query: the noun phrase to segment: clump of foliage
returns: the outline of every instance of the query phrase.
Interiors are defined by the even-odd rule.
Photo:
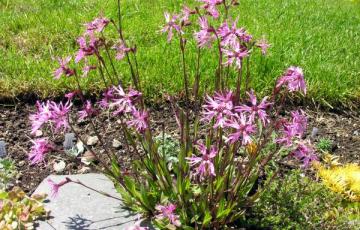
[[[11,179],[12,179],[17,175],[17,171],[14,163],[12,160],[5,158],[4,159],[0,159],[0,190],[5,190],[7,186]]]
[[[330,152],[332,149],[332,144],[333,144],[331,140],[328,138],[321,138],[317,144],[316,146],[318,150],[325,152]]]
[[[25,229],[34,229],[33,225],[35,220],[42,217],[46,217],[48,213],[45,209],[43,202],[47,195],[34,195],[30,197],[26,195],[22,189],[18,187],[14,187],[10,192],[0,191],[0,229],[6,230]]]
[[[192,114],[188,106],[182,107],[169,97],[177,126],[178,137],[175,146],[170,139],[157,138],[151,123],[150,115],[142,97],[136,45],[129,45],[123,34],[121,22],[120,0],[118,5],[119,22],[105,18],[98,18],[85,25],[86,29],[82,36],[78,38],[79,49],[75,56],[75,63],[71,63],[72,55],[59,60],[60,67],[54,72],[55,78],[67,77],[74,81],[75,90],[66,95],[66,100],[58,103],[51,101],[37,103],[37,111],[29,117],[32,122],[32,135],[41,128],[47,137],[35,139],[28,157],[32,164],[42,164],[49,152],[64,151],[50,140],[52,136],[71,130],[92,154],[99,165],[93,165],[104,172],[113,182],[124,204],[133,210],[152,220],[155,225],[162,229],[217,229],[224,228],[244,218],[246,211],[258,201],[262,193],[268,189],[281,168],[282,163],[290,158],[296,158],[305,168],[318,159],[310,142],[302,138],[307,126],[306,114],[302,110],[284,111],[285,98],[290,93],[299,93],[306,94],[306,86],[303,71],[300,67],[291,66],[278,78],[271,95],[260,99],[250,87],[251,81],[251,56],[256,55],[266,55],[269,44],[263,39],[256,39],[242,27],[238,27],[237,20],[229,18],[229,11],[239,4],[235,0],[218,0],[214,1],[202,0],[203,4],[194,8],[184,7],[180,14],[165,13],[166,23],[161,31],[167,34],[169,43],[176,39],[179,45],[180,63],[183,72],[184,98],[187,105],[193,100],[200,101],[199,87],[201,76],[201,68],[200,64],[202,52],[213,52],[218,61],[215,67],[206,66],[214,70],[214,87],[217,91],[212,95],[207,95],[201,112]],[[128,153],[134,156],[133,167],[125,169],[121,167],[121,158],[109,145],[100,123],[95,121],[102,110],[116,117]],[[104,85],[105,91],[101,100],[95,103],[85,99],[83,86],[79,80],[80,76],[86,78],[88,72],[98,70]],[[78,120],[89,122],[99,140],[103,153],[97,152],[85,142],[75,126]],[[196,73],[194,77],[194,86],[190,86],[187,58],[187,46],[193,38],[198,47]],[[115,60],[126,60],[131,73],[132,87],[124,89],[125,84],[114,64]],[[60,182],[49,181],[55,196],[66,183],[84,184],[67,178]],[[259,176],[270,162],[279,169],[267,174],[267,180],[260,184],[257,183]],[[114,28],[119,35],[119,40],[114,42],[106,38],[103,30]],[[80,99],[83,103],[83,109],[76,114],[71,112],[74,98]],[[169,170],[168,163],[176,155],[176,162]],[[177,150],[173,153],[166,152],[173,148]],[[231,84],[231,78],[235,78],[235,85]],[[194,31],[190,26],[195,25]]]
[[[350,217],[357,213],[357,210],[353,207],[344,206],[342,197],[337,194],[330,191],[323,185],[306,176],[300,170],[293,170],[277,180],[271,185],[269,189],[265,191],[260,200],[251,210],[247,223],[250,227],[253,226],[275,229],[358,229],[360,225],[359,219],[357,220]]]

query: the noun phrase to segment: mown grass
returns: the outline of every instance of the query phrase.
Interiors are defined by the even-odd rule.
[[[239,24],[244,26],[257,37],[265,35],[272,45],[267,59],[256,54],[252,61],[253,65],[252,74],[253,78],[252,87],[264,93],[270,91],[275,79],[288,65],[298,65],[304,68],[309,87],[308,97],[322,103],[347,103],[360,99],[360,5],[357,1],[337,0],[271,0],[267,1],[257,0],[243,0],[233,14],[239,16]],[[116,18],[116,0],[0,0],[0,96],[16,96],[22,93],[33,92],[41,97],[54,96],[69,90],[73,87],[70,81],[54,81],[51,73],[56,66],[51,57],[64,56],[76,50],[76,39],[83,29],[82,24],[97,16],[101,11],[106,17]],[[169,45],[166,41],[166,37],[158,32],[163,20],[163,12],[178,10],[183,3],[193,4],[195,0],[124,0],[124,23],[125,35],[129,40],[137,45],[141,76],[145,93],[150,96],[158,96],[165,92],[180,92],[182,85],[180,57],[177,41]],[[202,84],[207,87],[212,85],[216,58],[210,52],[204,51],[201,73]],[[195,74],[195,55],[187,55],[191,76]],[[123,74],[125,79],[129,79],[128,67],[120,63],[116,66]],[[94,81],[88,89],[95,90],[102,86],[96,76],[89,76]],[[191,51],[195,54],[195,45],[192,41],[189,45]]]

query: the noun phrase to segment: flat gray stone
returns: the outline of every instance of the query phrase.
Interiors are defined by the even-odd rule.
[[[45,230],[51,230],[55,229],[59,230],[76,229],[86,230],[101,229],[111,230],[115,229],[119,230],[126,229],[134,224],[138,216],[134,213],[129,212],[118,200],[106,197],[77,184],[69,183],[60,188],[58,195],[54,198],[48,196],[48,202],[44,205],[50,212],[51,219],[44,221],[39,221],[39,225],[36,229]],[[57,183],[68,177],[74,180],[79,180],[86,185],[95,189],[100,190],[114,196],[119,197],[111,181],[105,176],[101,174],[89,173],[91,174],[71,175],[50,175],[41,183],[34,193],[44,193],[51,194],[50,187],[47,181],[50,178]]]
[[[6,143],[5,142],[0,140],[0,157],[6,157],[7,154],[6,149]]]

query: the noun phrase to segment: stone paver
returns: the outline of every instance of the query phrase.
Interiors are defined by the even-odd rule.
[[[121,203],[117,200],[106,197],[77,184],[72,183],[61,187],[58,196],[54,198],[49,196],[46,204],[46,208],[51,211],[50,216],[53,217],[46,221],[40,221],[37,229],[44,230],[51,230],[55,229],[59,230],[78,229],[84,230],[103,229],[110,230],[114,229],[119,230],[126,229],[136,221],[137,215],[125,210]],[[91,173],[90,174],[72,175],[52,175],[46,178],[39,186],[34,193],[45,193],[50,194],[50,187],[47,181],[50,178],[57,183],[68,177],[74,180],[78,180],[91,187],[115,196],[119,197],[111,181],[105,175]]]

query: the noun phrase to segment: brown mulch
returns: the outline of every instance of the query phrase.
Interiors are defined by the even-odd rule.
[[[19,172],[18,176],[13,181],[13,185],[17,185],[21,187],[28,193],[33,192],[40,182],[49,175],[56,173],[53,169],[53,163],[62,160],[66,162],[66,167],[62,174],[68,174],[83,173],[87,171],[86,165],[82,164],[80,159],[72,159],[64,154],[51,154],[47,159],[48,164],[44,164],[40,166],[31,166],[27,158],[27,154],[32,144],[31,139],[30,130],[31,126],[28,118],[29,114],[35,110],[34,105],[24,104],[19,104],[15,105],[0,105],[0,140],[7,142],[7,148],[8,156],[16,162],[16,166]],[[309,135],[314,127],[319,129],[314,141],[315,143],[322,138],[329,138],[333,143],[333,153],[337,155],[341,156],[341,161],[350,162],[360,162],[360,115],[351,111],[333,112],[316,110],[303,107],[309,117]],[[154,107],[151,112],[153,118],[152,125],[157,129],[161,130],[165,123],[165,131],[169,132],[177,126],[169,105]],[[102,135],[105,131],[110,148],[112,139],[121,140],[121,129],[116,119],[112,118],[106,114],[101,114],[99,121],[106,124],[102,131]],[[124,164],[130,163],[132,158],[126,154],[125,148],[121,146],[115,150],[121,157]],[[79,123],[79,130],[85,137],[94,135],[91,130],[88,123]],[[58,137],[55,142],[60,145],[63,143],[62,137]]]

